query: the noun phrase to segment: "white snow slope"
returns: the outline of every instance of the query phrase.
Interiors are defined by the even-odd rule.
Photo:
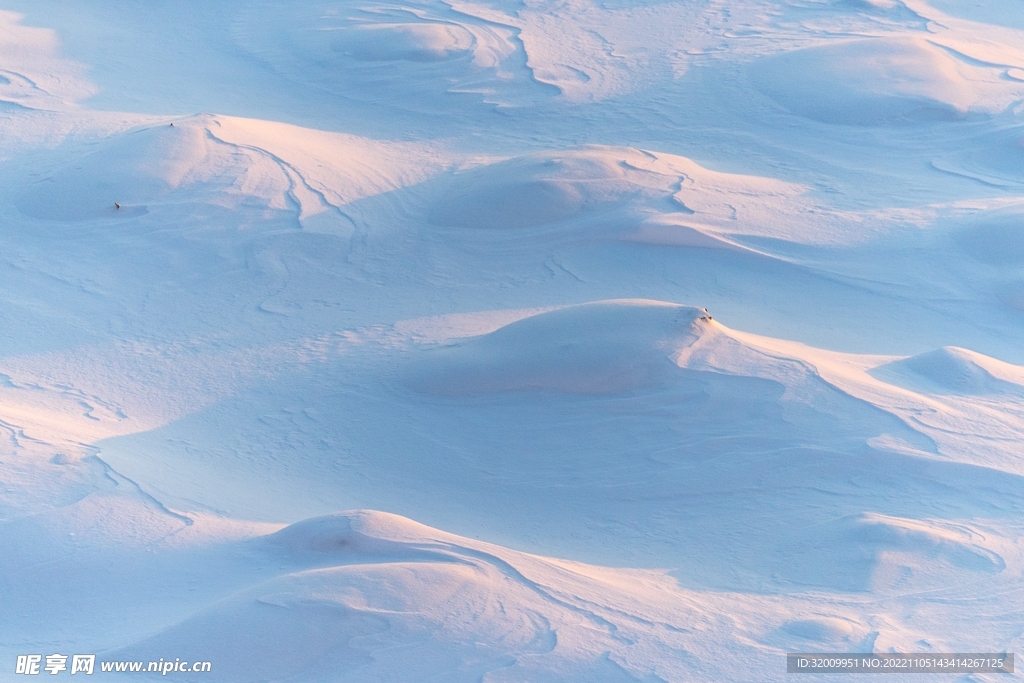
[[[1024,17],[1019,0],[363,0],[0,1],[0,681],[15,680],[18,655],[96,654],[96,677],[108,662],[208,661],[212,670],[168,677],[226,683],[301,682],[784,681],[786,652],[1019,652],[1024,650]]]

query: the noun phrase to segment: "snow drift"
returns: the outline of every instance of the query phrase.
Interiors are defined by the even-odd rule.
[[[911,125],[936,121],[954,121],[974,112],[995,113],[1013,101],[1004,97],[989,101],[988,96],[992,84],[999,90],[1000,71],[982,66],[949,48],[921,37],[877,38],[842,40],[785,53],[764,59],[751,67],[751,76],[758,88],[795,114],[827,123],[854,125]],[[1012,84],[1004,83],[1002,89],[1020,93]]]
[[[592,303],[533,316],[452,348],[440,350],[425,366],[414,370],[409,381],[416,390],[446,396],[457,396],[528,390],[547,390],[585,394],[611,394],[663,385],[674,366],[671,359],[679,350],[696,342],[711,322],[700,309],[652,301],[625,300]]]

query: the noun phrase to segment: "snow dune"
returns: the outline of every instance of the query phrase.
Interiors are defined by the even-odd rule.
[[[692,629],[682,626],[697,613],[698,604],[675,596],[664,574],[605,570],[529,556],[425,527],[395,515],[360,511],[302,521],[250,544],[253,552],[287,565],[285,574],[238,592],[196,617],[118,651],[115,657],[134,658],[153,649],[183,649],[223,663],[244,677],[298,675],[309,680],[357,680],[398,675],[402,677],[443,676],[448,680],[548,680],[581,675],[602,680],[630,680],[637,667],[668,674],[687,664],[687,655],[680,645]],[[644,661],[644,653],[629,651],[633,638],[650,636],[656,651],[678,654],[660,662]],[[723,620],[708,616],[701,628],[720,632],[725,626]],[[604,609],[598,602],[613,596],[614,609]],[[388,653],[398,648],[409,655],[397,659]],[[245,634],[231,627],[238,623],[249,624]],[[295,633],[303,633],[298,646],[291,644]],[[726,676],[731,666],[715,667]],[[272,664],[261,664],[270,652]]]
[[[423,370],[416,372],[410,382],[417,390],[440,395],[455,396],[530,390],[548,390],[586,394],[613,394],[660,384],[669,369],[673,350],[690,346],[701,334],[701,327],[710,323],[699,309],[645,301],[596,302],[533,316],[451,349],[446,349]]]
[[[1024,390],[1024,369],[961,348],[947,347],[925,353],[884,366],[887,371],[900,374],[905,377],[916,377],[934,386],[932,390],[946,391],[958,395],[968,395],[1002,393],[1019,393]]]
[[[474,166],[440,178],[435,186],[423,189],[440,197],[427,209],[426,218],[434,226],[480,230],[519,231],[534,229],[533,236],[556,234],[577,239],[612,238],[654,244],[732,249],[742,248],[733,238],[760,237],[810,243],[864,239],[865,227],[857,217],[838,214],[805,197],[807,187],[763,177],[714,172],[687,158],[650,150],[592,145],[580,148],[550,151]]]
[[[319,2],[296,7],[267,2],[252,3],[237,13],[232,24],[233,39],[244,49],[292,80],[347,97],[384,102],[389,97],[419,97],[413,107],[437,113],[434,99],[441,94],[470,94],[471,100],[505,103],[510,94],[516,100],[521,92],[528,97],[537,84],[517,68],[524,58],[513,27],[500,21],[484,19],[441,2],[425,1],[398,8],[383,2],[358,6]]]
[[[187,212],[197,213],[196,204],[232,211],[261,211],[263,220],[272,221],[274,213],[298,214],[299,220],[312,218],[353,201],[423,180],[439,160],[425,146],[377,143],[352,136],[306,131],[283,125],[212,116],[196,116],[124,133],[104,142],[98,150],[68,164],[30,186],[15,202],[23,214],[36,218],[68,222],[103,218],[128,218],[148,213],[150,205],[188,205]]]
[[[469,169],[453,176],[441,199],[428,212],[430,222],[441,227],[512,230],[586,219],[589,224],[602,222],[600,214],[620,215],[631,209],[634,215],[661,209],[685,209],[684,205],[672,196],[682,180],[680,174],[654,154],[634,149],[589,146],[579,149],[538,153]],[[628,212],[619,222],[630,219]]]
[[[855,39],[801,49],[765,59],[752,68],[752,76],[760,89],[795,114],[829,123],[853,125],[907,125],[935,121],[952,121],[974,113],[996,113],[1019,97],[1022,91],[1012,83],[1000,79],[1000,70],[993,65],[981,65],[923,37]],[[1009,92],[991,104],[979,90],[982,84]]]

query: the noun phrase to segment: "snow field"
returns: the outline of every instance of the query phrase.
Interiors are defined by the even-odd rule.
[[[159,7],[104,1],[7,1],[0,13],[0,537],[0,668],[25,652],[93,652],[106,661],[181,657],[214,662],[209,681],[780,681],[785,651],[1020,651],[1021,640],[1024,244],[1024,51],[1014,3],[899,0],[808,2],[228,2]]]

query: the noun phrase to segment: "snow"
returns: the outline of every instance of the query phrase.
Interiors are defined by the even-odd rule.
[[[975,112],[995,113],[1019,99],[1022,91],[1005,81],[993,64],[979,63],[953,49],[920,37],[857,39],[831,42],[824,45],[786,52],[758,62],[751,72],[760,89],[794,113],[824,122],[853,125],[908,125],[930,121],[954,120]],[[1000,90],[1010,90],[1003,98],[996,94]],[[990,88],[993,94],[987,98],[982,93]]]
[[[1024,391],[1024,369],[958,347],[945,347],[893,363],[890,367],[894,366],[907,369],[912,373],[936,386],[957,395],[967,395]]]
[[[1024,29],[1015,3],[934,0],[524,1],[122,3],[116,0],[6,0],[0,11],[0,606],[0,679],[11,675],[18,654],[96,653],[99,661],[210,660],[209,681],[782,681],[786,652],[1012,652],[1022,648],[1024,373]]]

